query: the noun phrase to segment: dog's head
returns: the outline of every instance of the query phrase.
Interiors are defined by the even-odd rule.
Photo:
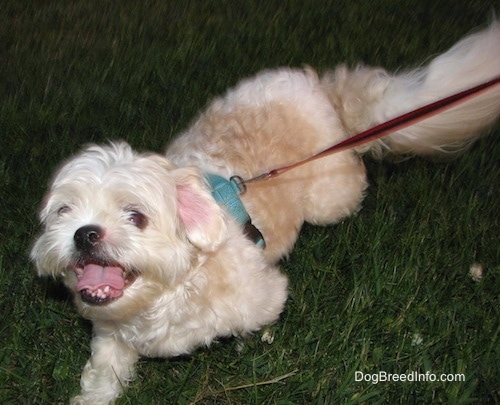
[[[75,296],[75,301],[82,314],[91,319],[103,318],[108,319],[125,317],[143,309],[161,290],[172,288],[188,272],[199,252],[215,251],[227,236],[223,212],[211,196],[199,172],[192,168],[178,168],[162,156],[150,154],[136,154],[126,143],[113,143],[107,146],[91,146],[64,164],[54,177],[40,212],[43,231],[32,248],[31,256],[36,265],[39,275],[61,276]]]

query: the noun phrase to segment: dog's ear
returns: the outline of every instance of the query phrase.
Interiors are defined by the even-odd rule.
[[[215,251],[219,245],[223,242],[227,234],[227,229],[222,210],[212,197],[200,174],[193,169],[185,168],[174,170],[173,174],[175,175],[178,203],[178,212],[180,220],[184,227],[189,241],[195,246],[204,251]]]

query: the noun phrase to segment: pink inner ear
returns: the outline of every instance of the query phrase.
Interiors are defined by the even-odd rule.
[[[177,188],[179,207],[179,215],[182,222],[188,231],[199,229],[210,223],[211,216],[210,207],[205,198],[201,195],[195,192],[191,186],[187,185],[178,185]]]

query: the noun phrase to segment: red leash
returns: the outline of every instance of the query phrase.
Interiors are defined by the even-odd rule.
[[[323,151],[303,160],[287,166],[275,169],[248,180],[244,180],[234,175],[234,179],[243,190],[245,184],[270,179],[276,177],[285,172],[310,162],[341,151],[352,148],[377,139],[426,119],[473,98],[487,91],[500,84],[500,75],[498,77],[464,91],[460,92],[414,110],[371,128],[345,140]]]

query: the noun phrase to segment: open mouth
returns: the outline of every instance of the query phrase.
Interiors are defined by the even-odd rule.
[[[132,272],[126,270],[118,264],[107,264],[92,262],[86,263],[75,265],[75,272],[78,280],[76,288],[81,295],[83,301],[89,304],[100,305],[108,303],[122,296],[125,288],[134,282],[135,276]]]

